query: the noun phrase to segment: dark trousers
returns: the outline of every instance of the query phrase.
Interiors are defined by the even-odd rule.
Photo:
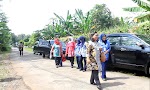
[[[101,63],[102,65],[102,78],[106,78],[106,67],[107,61]]]
[[[62,66],[62,59],[60,59],[60,66]]]
[[[91,84],[93,84],[95,80],[96,84],[96,85],[100,85],[100,82],[98,74],[98,70],[92,70],[90,81]]]
[[[80,67],[80,62],[81,56],[76,56],[77,66],[79,69]]]
[[[23,50],[19,50],[20,52],[20,57],[22,55],[23,57]]]
[[[69,61],[70,59],[71,65],[72,67],[74,64],[74,57],[68,57]]]
[[[86,57],[82,57],[81,55],[80,64],[80,68],[81,70],[85,70],[86,72]],[[83,63],[84,61],[84,65]]]
[[[55,64],[58,65],[60,64],[61,57],[55,57]]]

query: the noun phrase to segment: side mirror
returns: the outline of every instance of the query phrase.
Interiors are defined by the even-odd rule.
[[[137,45],[143,49],[145,49],[145,45],[142,44],[138,42],[136,42],[136,46]]]

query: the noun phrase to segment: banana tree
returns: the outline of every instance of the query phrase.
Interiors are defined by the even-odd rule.
[[[89,31],[91,27],[90,24],[91,26],[91,20],[89,12],[85,15],[83,14],[82,10],[78,10],[80,9],[76,10],[78,9],[74,10],[76,11],[76,13],[74,17],[75,17],[75,18],[74,22],[77,27],[76,26],[76,30],[83,32],[81,33],[85,33],[89,32]]]
[[[138,16],[133,20],[136,22],[143,22],[148,20],[149,22],[150,20],[150,0],[148,0],[145,2],[141,0],[131,0],[139,6],[137,7],[135,7],[123,8],[124,11],[135,12],[143,12],[145,13]]]
[[[60,28],[65,32],[65,31],[71,33],[73,29],[73,21],[72,23],[73,18],[71,14],[70,14],[68,10],[67,15],[66,19],[65,19],[61,16],[60,16],[55,13],[54,14],[59,20],[59,25],[62,27],[59,27]],[[58,25],[57,23],[57,28],[58,28]]]

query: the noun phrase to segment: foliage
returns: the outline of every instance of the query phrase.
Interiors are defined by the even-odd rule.
[[[10,50],[10,45],[11,35],[10,30],[7,25],[7,19],[4,13],[0,11],[0,51],[6,51]]]
[[[136,3],[139,7],[135,7],[123,8],[125,11],[134,12],[143,12],[145,13],[140,15],[135,18],[135,21],[139,22],[150,21],[150,0],[147,0],[147,2],[145,2],[142,0],[131,0]]]

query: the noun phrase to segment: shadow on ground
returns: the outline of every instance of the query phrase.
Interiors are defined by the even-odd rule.
[[[126,74],[130,74],[136,76],[146,77],[150,78],[150,77],[145,74],[144,72],[140,71],[132,70],[120,68],[109,68],[106,70],[114,72],[118,72]]]
[[[17,78],[13,77],[9,77],[9,78],[0,79],[0,82],[10,82],[16,80],[20,80],[21,78],[22,77]]]

